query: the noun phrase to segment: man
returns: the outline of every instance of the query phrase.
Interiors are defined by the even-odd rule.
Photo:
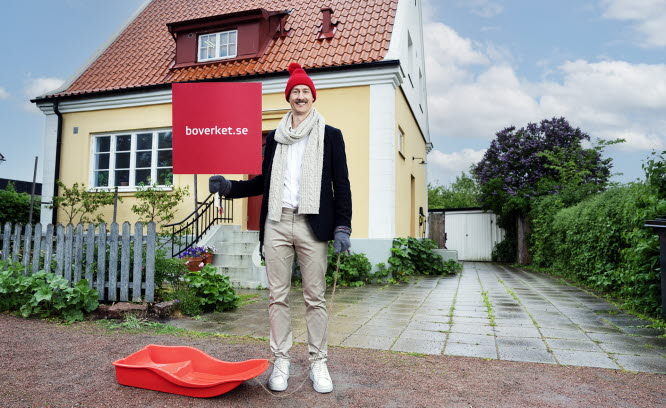
[[[326,124],[325,120],[313,106],[316,99],[316,89],[312,81],[298,63],[291,63],[288,70],[290,75],[285,91],[285,97],[291,107],[276,129],[267,135],[261,175],[247,181],[230,181],[221,176],[211,176],[209,183],[211,192],[218,192],[229,199],[263,194],[260,219],[260,239],[266,264],[270,295],[269,311],[270,331],[270,347],[275,356],[274,368],[269,379],[269,389],[276,391],[287,390],[290,365],[289,353],[293,340],[288,297],[291,283],[292,267],[295,251],[301,268],[310,361],[310,377],[317,392],[328,393],[334,389],[327,367],[327,331],[328,317],[325,300],[328,240],[334,240],[335,253],[346,251],[350,246],[352,204],[344,142],[341,131]]]

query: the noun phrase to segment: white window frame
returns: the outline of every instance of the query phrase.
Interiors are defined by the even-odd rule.
[[[197,62],[205,62],[235,58],[237,56],[238,40],[238,30],[230,30],[214,33],[199,34],[197,41]],[[229,38],[231,34],[234,34],[236,40],[234,44],[234,50],[233,54],[229,53],[227,56],[221,57],[219,52],[221,45],[221,38],[223,34],[227,34],[227,38]],[[202,42],[207,36],[215,36],[216,40],[215,47],[215,56],[207,58],[201,58]],[[228,40],[225,45],[229,46],[230,42]]]
[[[127,186],[118,186],[118,192],[134,192],[140,189],[136,182],[137,135],[140,134],[152,133],[151,158],[151,173],[150,180],[157,180],[157,173],[158,169],[169,168],[164,166],[158,167],[158,152],[170,149],[160,149],[158,145],[159,141],[159,134],[165,132],[172,132],[172,128],[159,128],[157,129],[150,129],[110,132],[91,134],[89,175],[88,185],[90,191],[111,191],[115,189],[116,153],[116,144],[117,136],[128,135],[131,137],[130,148],[130,154],[129,181]],[[108,180],[108,186],[95,186],[95,171],[97,138],[104,137],[110,137]],[[171,185],[158,185],[158,188],[171,191],[173,183],[173,177]],[[172,136],[172,146],[170,150],[173,152],[173,133]],[[171,168],[173,169],[173,160]]]
[[[397,136],[398,138],[397,145],[399,154],[401,155],[404,160],[405,158],[404,150],[405,146],[405,136],[404,132],[400,126],[398,126],[398,132]]]

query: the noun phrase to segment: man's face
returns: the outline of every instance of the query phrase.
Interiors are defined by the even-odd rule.
[[[296,85],[291,91],[289,98],[289,102],[291,106],[292,113],[300,115],[305,115],[311,111],[314,102],[312,93],[309,87],[305,85]]]

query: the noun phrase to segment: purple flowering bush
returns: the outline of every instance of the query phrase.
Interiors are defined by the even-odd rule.
[[[516,222],[518,218],[527,219],[534,204],[538,198],[553,195],[565,195],[567,204],[575,204],[591,194],[604,190],[611,174],[612,162],[610,158],[603,158],[602,154],[605,147],[622,141],[600,142],[595,146],[585,147],[590,142],[590,136],[579,128],[573,128],[565,118],[554,118],[536,123],[530,123],[523,128],[509,127],[497,133],[481,161],[473,169],[473,173],[481,186],[480,200],[483,207],[492,211],[499,215],[498,224],[507,231],[507,239],[496,250],[495,258],[509,262],[515,259],[515,248],[517,243]]]
[[[609,178],[612,165],[610,158],[602,158],[603,145],[598,147],[585,148],[583,144],[590,141],[590,136],[578,128],[574,128],[563,118],[554,118],[550,120],[543,120],[539,124],[531,123],[523,128],[508,127],[497,133],[489,148],[474,169],[474,174],[481,185],[481,199],[482,205],[501,215],[513,212],[526,213],[530,210],[532,201],[539,196],[559,193],[570,186],[591,185],[593,190],[600,191],[604,189]]]

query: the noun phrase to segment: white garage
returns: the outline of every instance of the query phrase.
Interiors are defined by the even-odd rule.
[[[504,239],[505,231],[497,226],[497,217],[494,213],[485,211],[480,209],[456,209],[454,210],[445,210],[445,221],[446,245],[447,249],[458,251],[458,259],[465,261],[491,261],[492,250],[496,244]]]

